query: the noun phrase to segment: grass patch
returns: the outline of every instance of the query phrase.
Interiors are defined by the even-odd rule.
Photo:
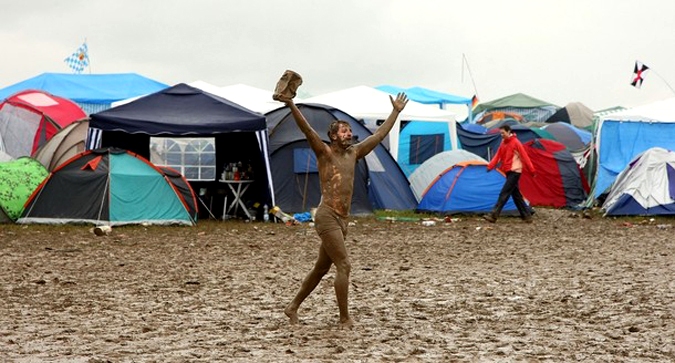
[[[374,217],[378,219],[387,218],[387,217],[401,219],[414,219],[416,220],[432,218],[438,218],[443,216],[436,213],[419,213],[413,210],[374,210]]]

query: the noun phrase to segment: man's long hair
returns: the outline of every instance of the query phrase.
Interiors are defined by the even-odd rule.
[[[340,127],[340,125],[344,125],[350,128],[351,130],[351,126],[347,121],[341,120],[334,120],[329,126],[329,128],[327,134],[330,140],[332,141],[332,135],[335,135],[338,131]]]

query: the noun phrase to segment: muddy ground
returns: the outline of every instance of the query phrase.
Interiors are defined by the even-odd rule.
[[[308,224],[292,226],[258,223],[203,221],[196,227],[117,227],[108,236],[95,236],[88,226],[0,226],[0,362],[450,362],[675,362],[675,219],[636,219],[586,218],[568,211],[541,209],[532,225],[505,217],[493,225],[473,216],[425,227],[421,223],[354,218],[347,241],[352,263],[350,310],[357,323],[353,330],[339,330],[337,308],[332,286],[333,268],[300,309],[301,324],[291,327],[282,313],[316,258],[319,239]]]

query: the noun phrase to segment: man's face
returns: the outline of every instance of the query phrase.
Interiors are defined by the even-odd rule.
[[[335,134],[336,140],[335,140],[341,147],[345,148],[351,145],[352,143],[352,131],[350,127],[348,125],[340,124],[337,133]]]

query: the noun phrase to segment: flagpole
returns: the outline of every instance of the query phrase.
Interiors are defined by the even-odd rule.
[[[462,65],[463,63],[462,70],[462,81],[463,83],[464,65],[465,65],[471,79],[474,91],[474,93],[478,98],[478,94],[476,85],[471,71],[469,65],[468,60],[463,52],[462,57]]]
[[[474,92],[474,97],[479,100],[476,84],[469,66],[468,60],[466,57],[465,53],[462,53],[462,84],[464,80],[464,68],[465,64],[467,69],[473,86]],[[472,102],[468,106],[468,120],[469,124],[474,122],[473,117],[473,99],[472,97]]]
[[[88,48],[88,44],[87,47],[87,60],[89,71],[90,76],[92,74],[91,65],[91,60],[89,56]],[[87,44],[87,39],[85,36],[84,44]]]
[[[650,70],[660,78],[673,93],[674,94],[675,94],[675,90],[663,77],[652,68],[648,69]]]

